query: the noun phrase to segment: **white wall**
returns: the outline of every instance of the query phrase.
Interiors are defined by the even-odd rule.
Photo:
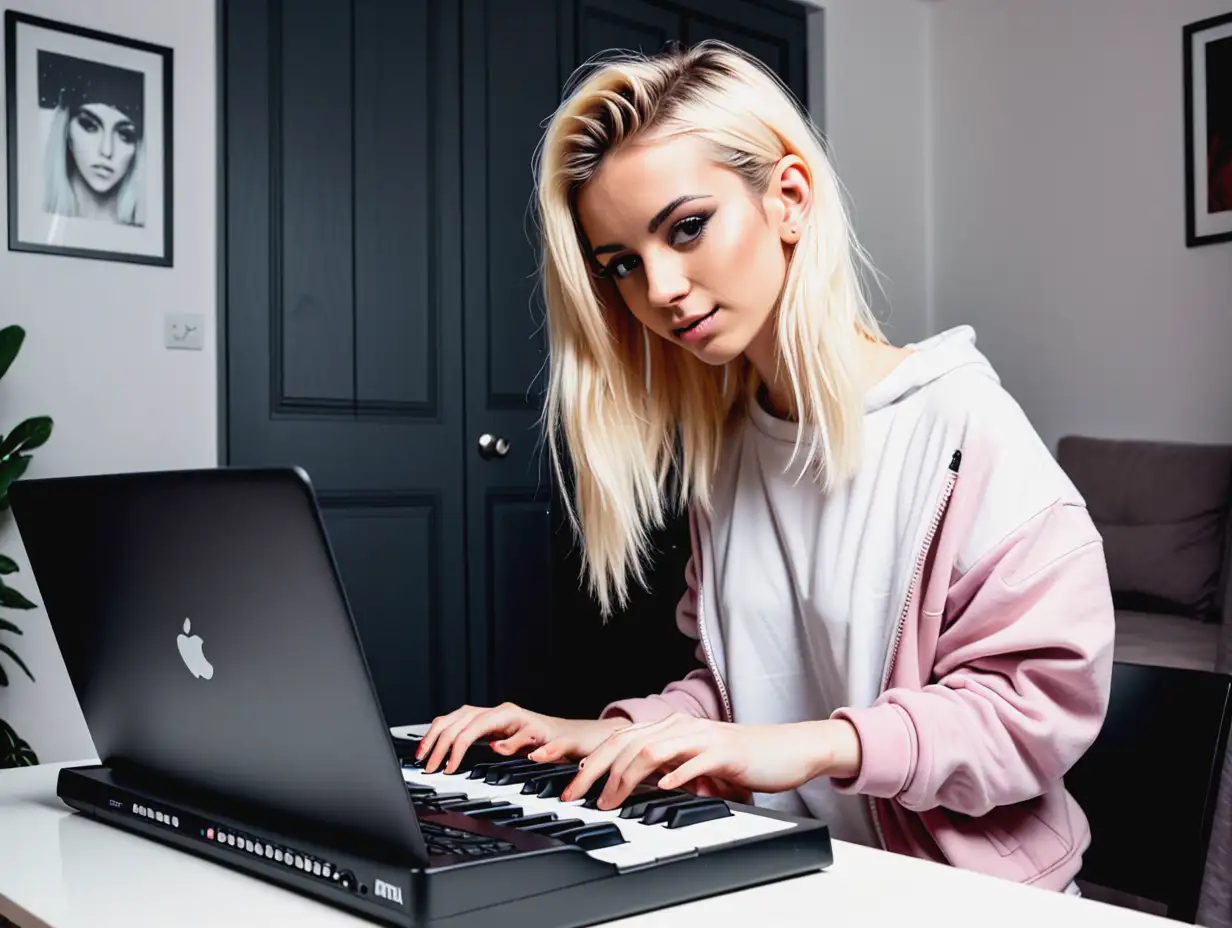
[[[838,175],[848,191],[856,232],[881,275],[881,290],[870,285],[874,308],[891,341],[901,345],[931,334],[929,266],[931,242],[929,216],[930,125],[928,92],[928,6],[918,0],[823,0],[824,17],[810,19],[810,87],[822,84],[816,72],[824,66],[824,125]]]
[[[214,465],[217,461],[217,367],[214,328],[216,300],[216,81],[214,0],[10,0],[5,6],[57,20],[169,46],[174,49],[174,268],[162,268],[0,251],[0,325],[17,323],[27,328],[27,341],[14,366],[0,383],[0,431],[6,431],[27,415],[48,414],[56,421],[51,442],[36,452],[28,477]],[[12,685],[0,691],[0,717],[10,722],[46,762],[88,756],[93,750],[46,618],[42,611],[6,615],[24,629],[23,637],[1,636],[20,654],[37,679],[33,684],[9,662],[5,666]],[[171,351],[163,348],[163,314],[167,310],[202,313],[206,320],[205,351]],[[16,558],[23,570],[7,581],[41,603],[11,519],[5,519],[0,550]],[[0,184],[0,208],[7,210]],[[0,119],[0,152],[5,127]]]
[[[1038,0],[990,3],[985,0],[942,0],[929,4],[933,69],[936,325],[972,322],[982,347],[1051,447],[1063,433],[1201,441],[1232,441],[1232,244],[1185,248],[1181,26],[1229,10],[1228,0]]]

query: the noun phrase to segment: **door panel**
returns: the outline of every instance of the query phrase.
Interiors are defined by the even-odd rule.
[[[805,7],[789,2],[750,2],[746,0],[675,0],[684,10],[684,37],[686,42],[693,43],[706,39],[716,39],[727,42],[755,56],[777,73],[803,105],[807,107],[807,24]]]
[[[582,0],[578,3],[577,26],[577,63],[581,64],[596,54],[612,49],[628,49],[652,54],[661,50],[668,41],[681,39],[682,33],[681,21],[678,13],[642,0]]]
[[[432,664],[440,652],[439,623],[423,621],[425,616],[438,616],[442,570],[441,506],[439,496],[322,493],[320,503],[326,527],[346,588],[363,648],[387,717],[411,718],[439,701],[439,669]]]
[[[463,4],[462,40],[463,50],[463,174],[466,433],[464,437],[468,539],[471,700],[480,704],[508,700],[532,703],[549,661],[550,581],[549,539],[551,476],[541,460],[540,415],[545,378],[544,312],[536,280],[537,254],[530,205],[533,190],[532,159],[546,120],[558,102],[562,77],[554,54],[527,54],[527,49],[559,47],[558,24],[554,3],[515,4],[469,0]],[[504,457],[481,456],[478,441],[486,434],[509,443]]]
[[[282,195],[275,232],[281,236],[281,298],[275,318],[280,336],[275,357],[279,367],[282,405],[314,411],[349,408],[354,398],[353,335],[350,179],[352,172],[351,135],[335,128],[350,125],[350,14],[342,5],[328,0],[310,0],[281,7],[280,57],[272,90],[281,131],[271,139],[281,176]]]
[[[249,0],[227,3],[225,15],[226,278],[228,463],[246,466],[303,466],[313,480],[386,716],[392,724],[421,720],[464,700],[466,685],[465,577],[461,347],[460,198],[456,20],[449,4],[384,0],[313,0],[309,3]]]
[[[431,132],[445,130],[431,90],[440,77],[430,71],[431,57],[420,48],[408,48],[408,37],[429,36],[432,27],[426,3],[402,3],[389,0],[354,0],[355,47],[364,51],[355,57],[354,120],[354,216],[356,401],[363,411],[439,417],[440,306],[434,273],[441,246],[434,226],[438,219],[432,195],[436,168]],[[452,210],[455,205],[444,201],[438,208]]]
[[[777,73],[783,73],[788,57],[785,48],[785,42],[733,29],[722,23],[704,17],[689,17],[686,22],[686,41],[691,44],[708,39],[721,40],[755,56]]]

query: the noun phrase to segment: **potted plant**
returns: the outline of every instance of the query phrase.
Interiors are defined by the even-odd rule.
[[[44,444],[51,435],[53,423],[49,417],[42,416],[25,419],[5,436],[0,436],[0,514],[6,513],[9,507],[9,487],[24,474],[31,460],[30,452]],[[0,768],[38,764],[38,759],[32,748],[4,720],[0,718]],[[19,568],[13,558],[0,554],[0,609],[30,610],[37,607],[26,596],[6,583],[4,578],[18,572]],[[0,687],[7,687],[9,680],[5,667],[5,658],[34,681],[34,676],[13,648],[5,640],[6,636],[21,635],[21,628],[0,614],[0,667]],[[0,379],[6,373],[18,354],[25,337],[25,331],[21,326],[11,325],[0,330]]]

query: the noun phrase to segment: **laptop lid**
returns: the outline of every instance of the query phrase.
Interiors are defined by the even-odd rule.
[[[18,480],[10,490],[12,508],[46,611],[101,761],[117,770],[151,776],[301,824],[313,832],[351,840],[410,863],[427,863],[425,848],[308,477],[298,469],[218,469]]]

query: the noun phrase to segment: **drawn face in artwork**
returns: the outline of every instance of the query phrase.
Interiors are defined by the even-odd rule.
[[[70,155],[77,172],[91,189],[101,196],[109,195],[127,175],[133,161],[138,145],[138,133],[133,121],[123,112],[107,104],[87,103],[77,108],[70,122],[68,141]]]

